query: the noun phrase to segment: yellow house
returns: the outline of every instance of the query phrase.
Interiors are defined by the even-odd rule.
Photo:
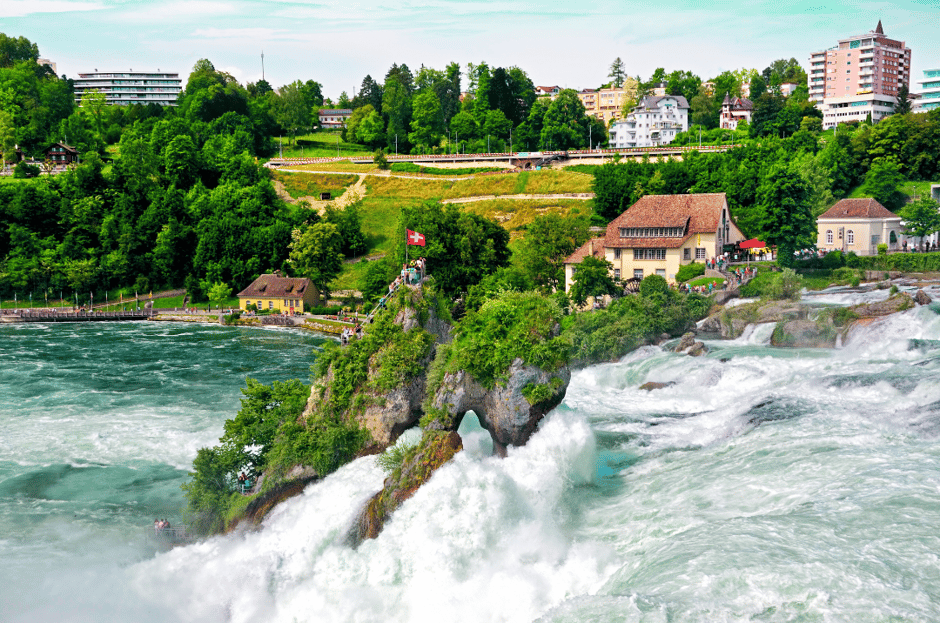
[[[577,265],[589,254],[612,263],[614,279],[642,278],[656,273],[672,283],[680,266],[696,261],[701,262],[721,256],[724,246],[744,240],[744,236],[732,221],[724,192],[711,194],[651,195],[642,198],[608,225],[604,238],[590,240],[567,259],[565,267],[565,292],[570,291]]]
[[[296,278],[282,277],[278,274],[262,274],[252,284],[238,294],[240,308],[246,311],[249,305],[256,305],[258,310],[268,310],[282,312],[302,312],[316,306],[319,301],[319,295],[317,289],[308,278]]]
[[[842,199],[816,219],[818,233],[817,248],[828,251],[839,250],[847,253],[851,251],[859,255],[876,255],[878,244],[887,244],[889,251],[898,250],[902,231],[901,218],[888,210],[874,198],[860,198],[856,199]]]

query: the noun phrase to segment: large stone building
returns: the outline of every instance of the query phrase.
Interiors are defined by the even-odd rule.
[[[870,114],[872,122],[877,122],[892,113],[897,100],[898,89],[903,85],[910,85],[911,51],[904,42],[891,39],[885,36],[880,20],[874,31],[840,40],[837,46],[830,49],[812,53],[810,57],[809,88],[810,99],[823,111],[823,127],[827,129],[848,121],[865,121]]]
[[[844,252],[853,252],[857,255],[876,255],[878,244],[887,244],[889,251],[897,250],[900,246],[902,235],[901,218],[888,210],[874,198],[860,198],[856,199],[842,199],[816,219],[818,233],[817,248],[826,251],[840,250]]]
[[[715,258],[723,253],[725,246],[744,240],[744,236],[732,221],[724,192],[715,194],[655,195],[645,196],[609,224],[604,237],[590,240],[565,260],[565,289],[569,292],[579,264],[589,255],[607,260],[613,267],[613,278],[618,279],[643,278],[656,273],[672,283],[680,266],[696,261],[700,262]]]
[[[609,143],[612,148],[648,147],[669,144],[679,132],[688,131],[689,105],[684,96],[645,96],[626,118],[612,124],[609,131]]]
[[[148,104],[154,103],[163,106],[176,106],[178,96],[182,90],[181,81],[178,73],[117,72],[100,72],[96,71],[89,73],[80,73],[79,78],[74,80],[75,102],[80,103],[83,94],[90,91],[98,91],[104,94],[107,104],[113,105]]]

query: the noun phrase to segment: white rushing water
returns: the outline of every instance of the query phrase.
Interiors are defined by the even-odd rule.
[[[548,416],[526,447],[511,449],[508,459],[492,458],[488,436],[469,415],[461,427],[465,448],[396,512],[379,537],[352,549],[344,536],[364,502],[380,488],[384,475],[369,457],[357,460],[275,509],[260,530],[240,532],[139,559],[102,549],[121,543],[113,534],[85,521],[89,548],[63,556],[53,567],[30,564],[23,543],[3,543],[27,572],[39,567],[48,574],[36,583],[11,582],[31,597],[47,595],[38,603],[5,594],[4,621],[299,621],[441,621],[935,621],[940,619],[940,314],[925,306],[855,329],[840,350],[787,350],[768,347],[770,327],[754,327],[734,341],[708,341],[709,355],[696,359],[647,346],[614,363],[575,372],[564,403]],[[163,462],[159,448],[141,440],[136,458],[107,459],[122,464],[131,461]],[[173,445],[179,453],[204,442],[201,430],[180,431]],[[95,485],[89,482],[89,505],[104,513]],[[55,556],[53,549],[38,541],[30,546],[36,556]],[[650,392],[637,389],[647,380],[673,384]],[[37,534],[73,528],[61,517],[57,529],[44,524]],[[148,438],[148,420],[140,412],[141,439]]]

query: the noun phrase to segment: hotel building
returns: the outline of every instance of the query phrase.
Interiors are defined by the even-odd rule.
[[[875,31],[841,40],[836,47],[810,54],[809,90],[810,98],[823,112],[823,127],[827,129],[848,121],[865,121],[869,114],[873,123],[893,113],[899,86],[910,85],[911,51],[904,42],[886,38],[880,20]]]
[[[940,69],[929,69],[924,71],[924,79],[917,82],[922,86],[919,93],[919,98],[913,105],[913,112],[926,112],[936,108],[940,108]]]
[[[182,90],[181,81],[178,73],[109,72],[100,74],[96,69],[94,73],[80,73],[78,78],[74,80],[76,103],[80,103],[83,93],[90,91],[98,91],[104,93],[108,105],[148,104],[153,103],[163,106],[176,106],[178,96]]]

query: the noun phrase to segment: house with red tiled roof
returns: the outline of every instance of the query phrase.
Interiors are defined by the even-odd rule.
[[[754,106],[750,100],[737,97],[733,97],[726,93],[721,109],[719,124],[722,129],[736,129],[739,123],[743,121],[750,123]]]
[[[290,313],[295,312],[302,312],[319,304],[319,294],[316,288],[308,278],[297,278],[283,277],[276,273],[274,274],[262,274],[246,288],[238,293],[239,307],[247,312],[249,305],[254,305],[257,310],[266,310]]]
[[[826,251],[839,250],[846,252],[852,251],[859,255],[875,255],[879,244],[887,244],[889,251],[898,249],[902,235],[901,217],[888,210],[874,198],[857,198],[855,199],[842,199],[817,218],[817,248]]]
[[[696,261],[703,262],[722,254],[725,246],[744,240],[743,235],[732,220],[724,192],[710,194],[652,195],[643,197],[608,225],[603,238],[590,241],[567,258],[565,270],[566,292],[570,289],[577,266],[589,253],[599,257],[598,252],[603,253],[603,258],[612,264],[614,279],[642,278],[657,273],[672,283],[680,266]]]

